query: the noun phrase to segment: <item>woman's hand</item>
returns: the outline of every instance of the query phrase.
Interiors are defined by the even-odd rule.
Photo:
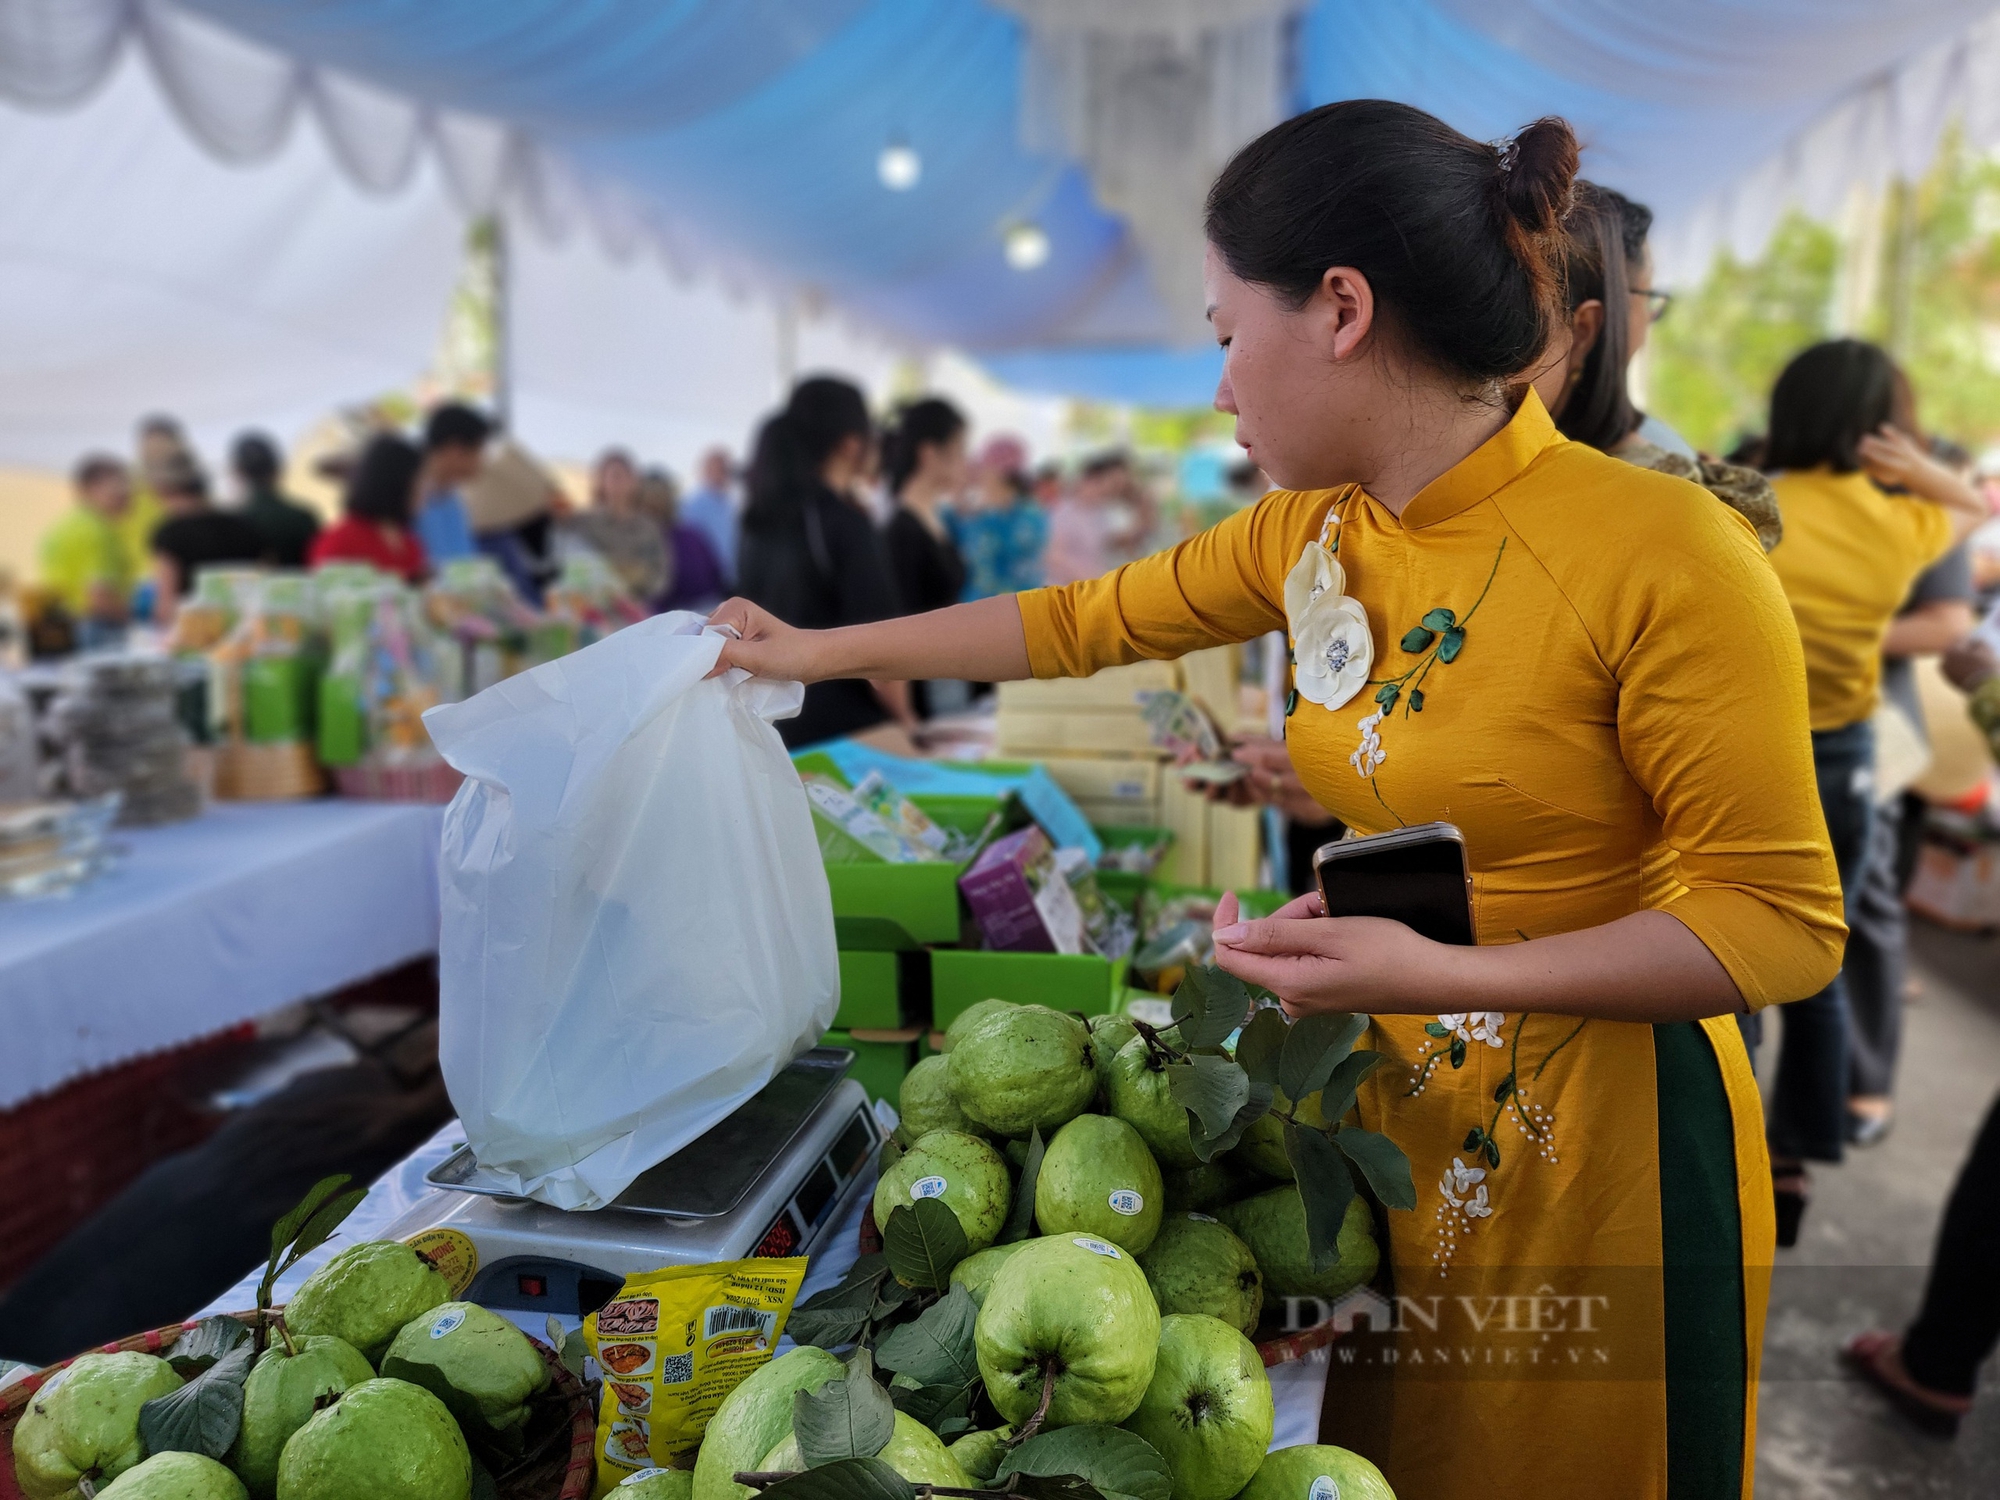
[[[740,597],[727,600],[712,613],[707,622],[710,627],[732,627],[739,638],[726,641],[711,677],[738,666],[763,679],[813,683],[833,674],[822,669],[824,633],[790,627],[765,610]]]
[[[1312,893],[1294,899],[1269,918],[1242,922],[1236,897],[1231,893],[1219,901],[1215,917],[1216,964],[1243,980],[1271,990],[1291,1017],[1322,1011],[1396,1013],[1437,1007],[1434,997],[1447,984],[1442,971],[1453,950],[1422,937],[1402,922],[1369,917],[1329,918],[1322,916],[1319,895]]]
[[[1991,508],[1982,494],[1953,470],[1933,457],[1915,437],[1890,424],[1885,424],[1875,433],[1862,436],[1856,449],[1870,478],[1885,486],[1897,487],[1946,509],[1953,517],[1955,542],[1991,516]]]
[[[1240,807],[1273,805],[1289,820],[1306,827],[1327,827],[1336,820],[1319,805],[1303,785],[1284,742],[1259,735],[1240,739],[1230,750],[1228,758],[1246,767],[1246,774],[1235,781],[1202,788],[1209,800]]]

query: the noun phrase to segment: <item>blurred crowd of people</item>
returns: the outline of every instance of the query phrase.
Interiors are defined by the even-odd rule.
[[[1055,463],[1032,471],[1025,443],[1009,434],[990,437],[974,456],[967,418],[949,402],[932,397],[904,404],[880,430],[857,387],[829,376],[801,381],[785,408],[763,425],[748,466],[719,446],[702,455],[694,488],[685,494],[671,473],[616,447],[597,457],[580,505],[536,459],[473,406],[449,401],[430,409],[415,432],[377,431],[314,466],[341,488],[340,513],[329,518],[285,492],[286,457],[272,437],[247,431],[231,444],[224,481],[213,480],[175,418],[151,415],[139,424],[132,458],[90,452],[72,470],[73,503],[41,539],[35,631],[43,655],[116,643],[132,623],[169,624],[202,567],[261,565],[293,569],[356,561],[416,583],[463,557],[492,557],[525,601],[534,603],[579,549],[599,555],[631,598],[649,610],[707,610],[741,586],[797,618],[858,622],[1100,573],[1154,546],[1159,512],[1124,453],[1099,454],[1069,482]],[[967,703],[965,685],[925,685],[813,710],[787,734],[802,742],[892,719],[911,725]]]

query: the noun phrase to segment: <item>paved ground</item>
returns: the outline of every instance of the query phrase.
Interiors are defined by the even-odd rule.
[[[1819,1175],[1799,1247],[1779,1255],[1766,1345],[1756,1493],[1760,1500],[1849,1500],[1879,1496],[1929,1500],[1991,1500],[2000,1494],[2000,1379],[1989,1365],[1983,1399],[1952,1444],[1925,1437],[1900,1420],[1869,1388],[1844,1377],[1835,1354],[1848,1335],[1868,1326],[1901,1327],[1919,1301],[1938,1218],[1972,1135],[2000,1086],[2000,939],[1967,937],[1917,925],[1912,936],[1919,990],[1908,1011],[1897,1126],[1888,1140]]]

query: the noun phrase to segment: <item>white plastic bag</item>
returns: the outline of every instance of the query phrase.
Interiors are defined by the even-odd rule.
[[[804,689],[735,672],[706,681],[723,641],[690,614],[650,618],[583,650],[424,715],[439,752],[468,778],[446,812],[442,850],[441,1067],[478,1162],[523,1194],[563,1208],[601,1208],[643,1171],[708,1130],[824,1034],[838,1003],[838,972],[830,896],[805,793],[771,721],[797,713]]]

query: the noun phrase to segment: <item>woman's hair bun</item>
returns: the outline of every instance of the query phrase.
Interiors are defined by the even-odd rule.
[[[1554,232],[1568,214],[1579,164],[1579,146],[1569,123],[1552,115],[1530,123],[1502,148],[1499,165],[1502,198],[1510,215],[1532,235]]]

